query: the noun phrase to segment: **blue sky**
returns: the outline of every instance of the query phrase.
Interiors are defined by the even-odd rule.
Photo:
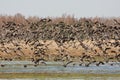
[[[48,17],[46,16],[54,17],[61,16],[63,14],[67,14],[74,15],[76,17],[93,17],[97,16],[102,17],[120,17],[120,0],[0,0],[0,14],[4,14],[13,15],[17,13],[20,13],[26,16],[31,16]]]

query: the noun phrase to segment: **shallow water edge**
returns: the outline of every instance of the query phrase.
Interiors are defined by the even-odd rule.
[[[73,73],[75,74],[69,73],[51,73],[53,74],[47,73],[0,73],[0,79],[6,79],[10,78],[8,79],[19,78],[25,78],[23,79],[28,78],[45,78],[43,77],[51,78],[59,78],[57,77],[64,78],[73,78],[86,77],[86,78],[89,77],[112,77],[119,78],[120,80],[120,74],[83,74]]]

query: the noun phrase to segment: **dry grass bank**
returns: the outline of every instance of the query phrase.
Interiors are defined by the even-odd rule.
[[[80,45],[78,41],[71,42],[67,43],[63,43],[65,44],[61,47],[58,47],[54,40],[48,40],[44,43],[43,41],[39,41],[45,45],[42,47],[46,47],[47,45],[47,50],[45,54],[46,54],[52,57],[54,55],[59,55],[60,53],[60,51],[58,50],[62,49],[66,50],[62,53],[67,54],[73,56],[79,56],[83,54],[83,53],[87,53],[85,54],[93,56],[98,55],[97,53],[101,54],[99,55],[104,55],[104,54],[101,49],[93,44],[94,42],[89,41],[91,40],[86,40],[82,42],[88,47],[88,50],[86,50]],[[35,47],[29,44],[26,45],[24,41],[20,41],[22,42],[19,42],[19,46],[21,49],[21,51],[16,49],[18,48],[11,43],[7,44],[4,45],[4,47],[0,46],[1,47],[0,56],[2,58],[6,58],[19,59],[19,58],[27,60],[26,59],[28,60],[34,56],[35,56],[34,53],[35,49],[33,48]],[[118,54],[120,54],[119,49],[120,49],[119,47],[107,46],[103,46],[103,48],[108,48],[106,47],[112,48],[106,51],[109,54],[107,55],[113,56],[117,55],[113,52],[115,51]],[[6,49],[6,51],[3,50]]]

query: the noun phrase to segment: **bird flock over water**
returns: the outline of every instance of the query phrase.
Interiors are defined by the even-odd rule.
[[[63,66],[66,67],[70,65],[68,64],[73,64],[74,67],[77,63],[80,66],[84,66],[88,67],[92,64],[96,64],[96,66],[104,65],[106,63],[113,62],[120,62],[120,22],[115,19],[113,19],[114,25],[110,26],[104,23],[97,21],[93,21],[89,19],[80,20],[76,22],[73,24],[67,24],[63,21],[61,21],[57,23],[53,23],[52,19],[47,18],[43,18],[36,22],[30,22],[29,20],[25,20],[27,24],[20,24],[16,23],[13,21],[3,21],[0,28],[0,59],[3,60],[9,61],[16,60],[22,60],[26,55],[26,51],[30,51],[29,57],[27,59],[32,61],[35,65],[35,67],[41,64],[47,65],[47,63],[45,62],[54,61],[56,62],[59,61],[63,62]],[[49,47],[52,43],[53,40],[56,44],[58,48],[54,50],[56,50],[56,54],[50,54],[49,51]],[[72,55],[69,53],[71,52],[67,50],[70,48],[72,48],[71,47],[76,50],[80,48],[80,47],[85,51],[83,52],[77,52],[80,54],[76,56],[73,52]],[[6,65],[1,64],[1,67],[3,67]],[[88,46],[87,42],[89,42],[90,40],[90,44]],[[50,40],[52,41],[48,43],[49,39]],[[109,65],[113,66],[113,64],[112,63]],[[25,68],[28,65],[24,65]]]

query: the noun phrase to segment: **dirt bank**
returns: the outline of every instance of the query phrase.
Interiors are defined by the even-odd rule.
[[[94,45],[95,42],[93,42],[89,40],[87,40],[83,41],[84,45],[88,47],[88,49],[87,50],[82,47],[78,41],[71,42],[65,43],[64,44],[62,47],[58,47],[56,43],[54,42],[56,41],[50,40],[45,41],[47,42],[39,41],[39,42],[45,45],[41,47],[46,49],[45,55],[46,54],[52,57],[54,55],[58,55],[62,53],[62,52],[60,52],[60,49],[63,49],[64,51],[63,53],[66,54],[74,56],[79,56],[83,54],[83,53],[87,53],[85,54],[93,56],[96,55],[104,55],[103,51],[97,46]],[[25,59],[25,60],[33,57],[34,55],[35,50],[36,50],[32,44],[31,46],[32,42],[29,44],[25,44],[25,42],[23,41],[15,41],[13,42],[17,44],[20,46],[15,46],[15,44],[11,43],[3,45],[5,46],[1,45],[0,46],[0,57],[1,59],[8,58],[16,59],[18,58]],[[119,52],[120,47],[107,46],[103,45],[102,44],[103,49],[109,48],[106,52],[107,54],[111,56],[113,55],[120,54],[120,50]],[[111,42],[115,42],[113,41],[111,40]],[[41,48],[40,46],[39,48]]]

